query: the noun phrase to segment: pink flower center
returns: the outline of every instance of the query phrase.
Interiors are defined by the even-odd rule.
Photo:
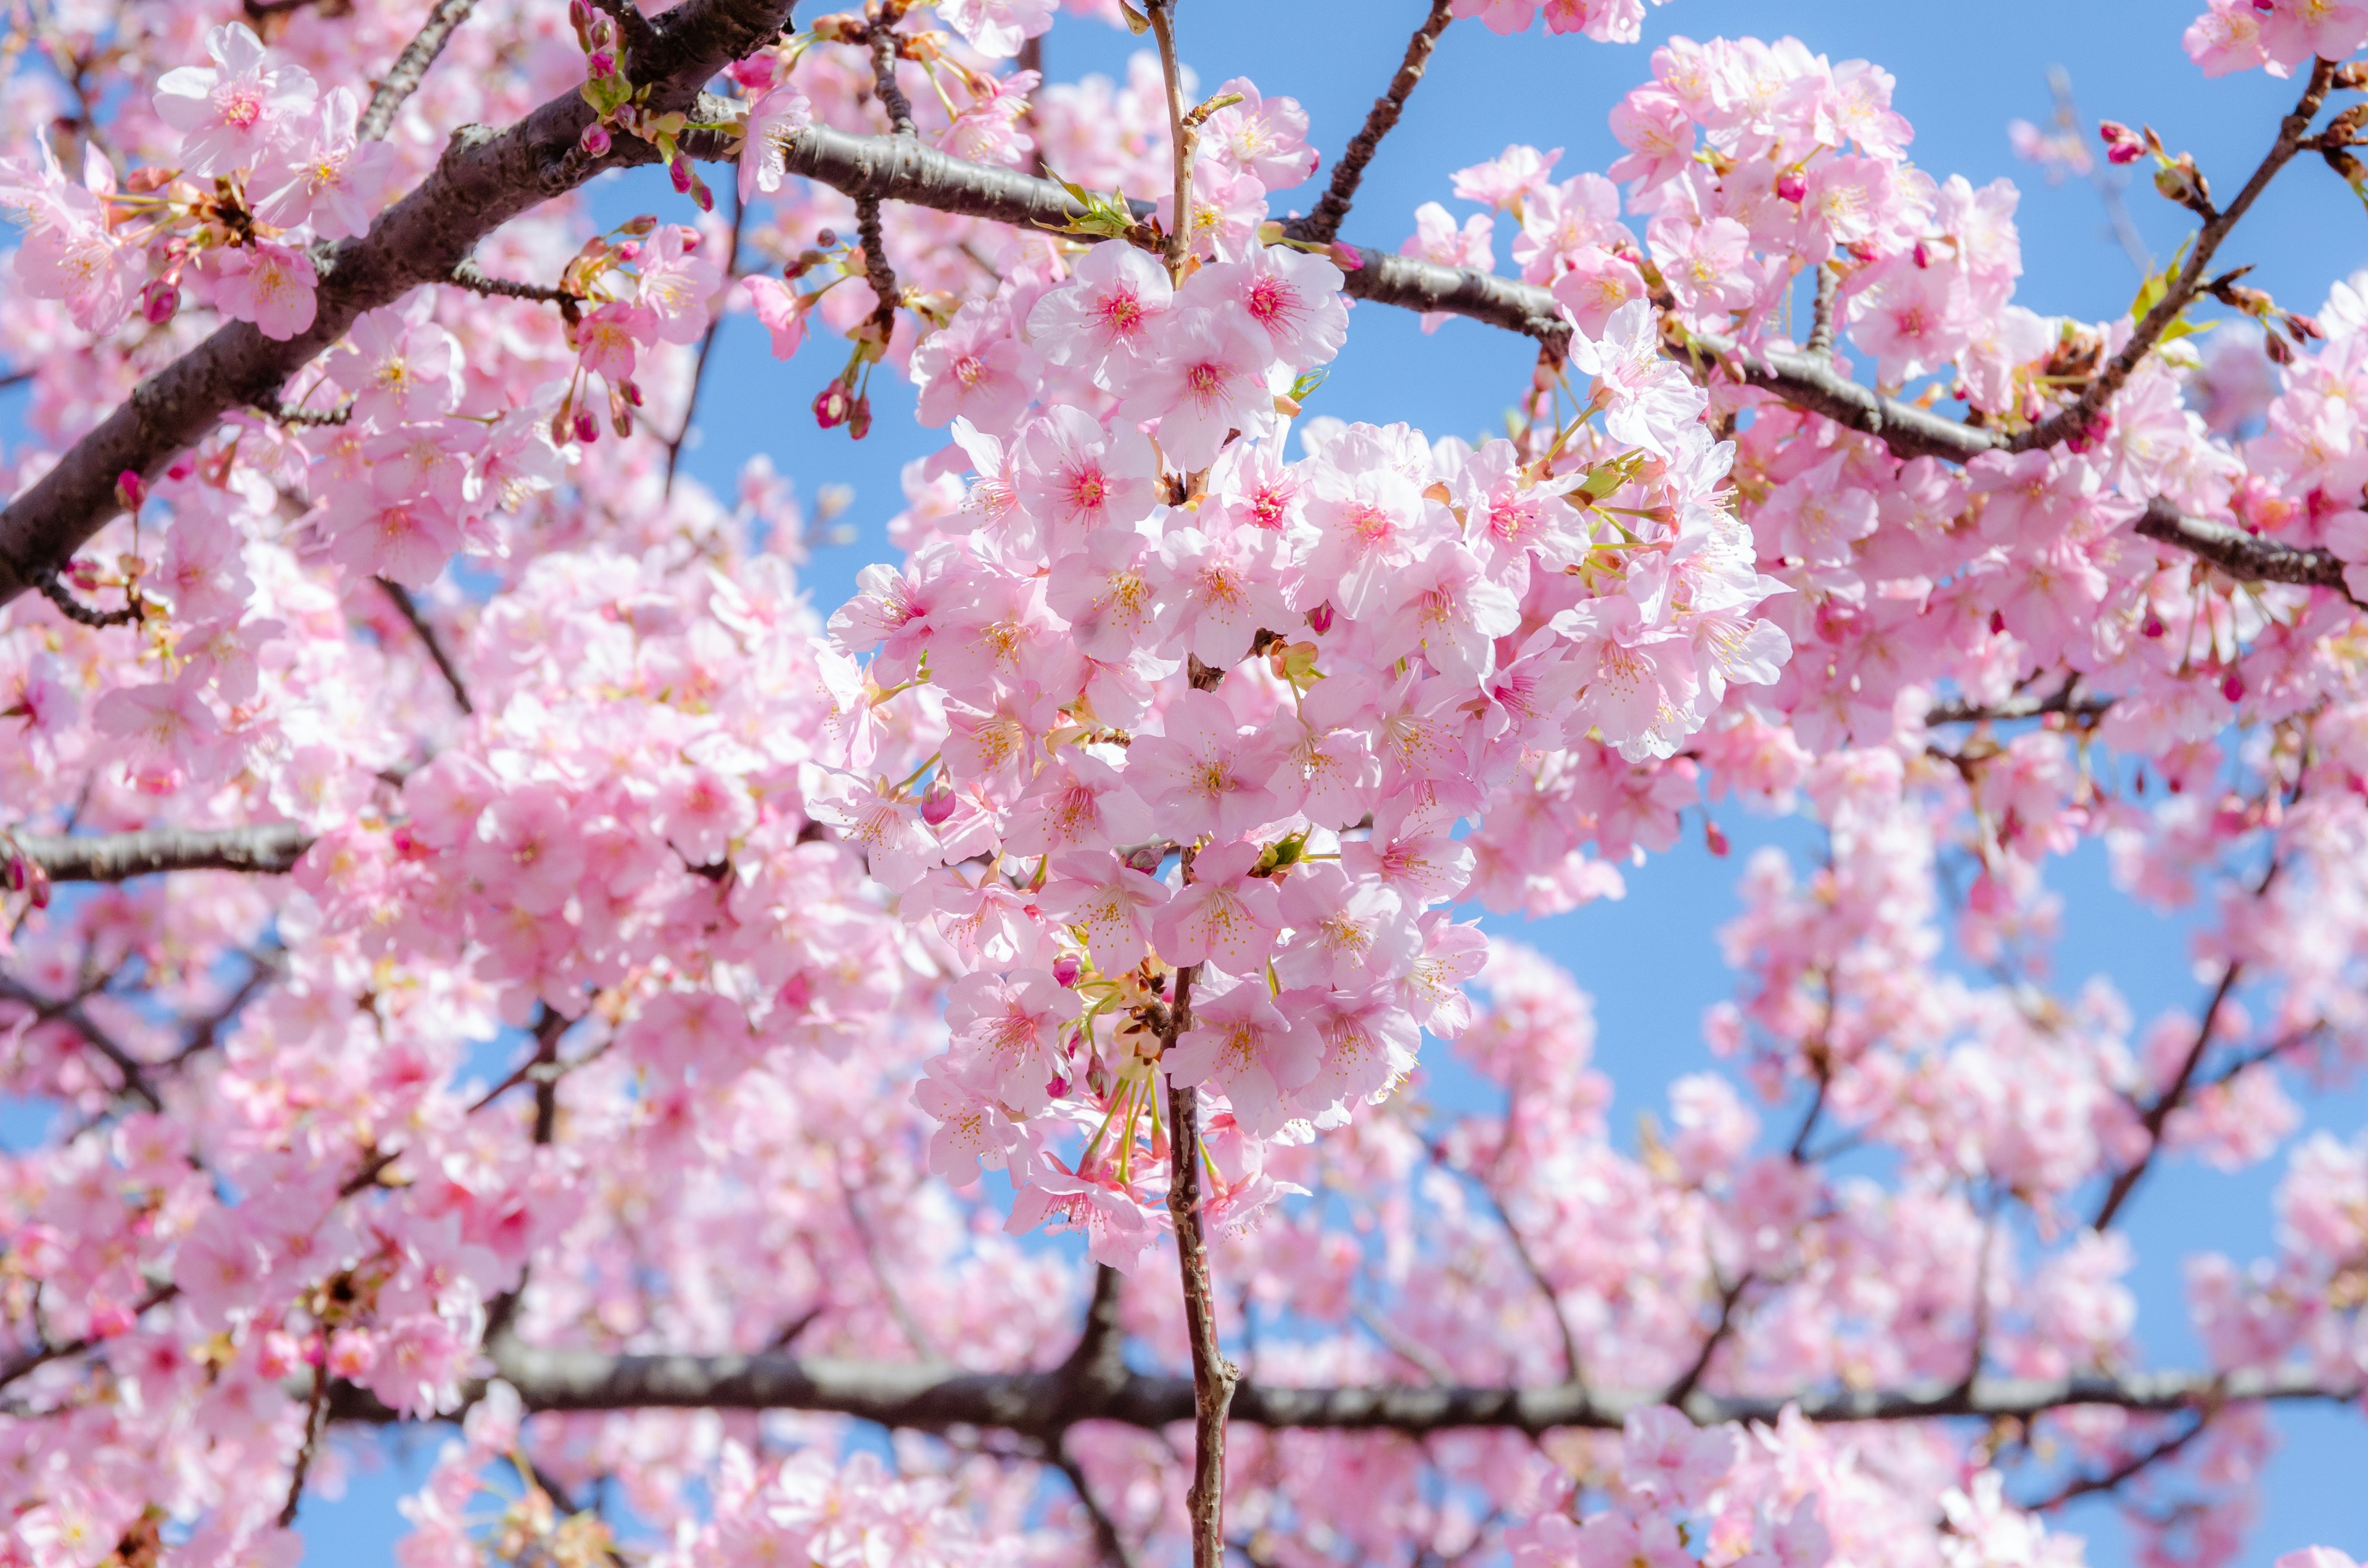
[[[225,84],[216,89],[212,99],[216,111],[223,124],[240,131],[252,130],[263,117],[264,97],[256,83],[236,81]]]

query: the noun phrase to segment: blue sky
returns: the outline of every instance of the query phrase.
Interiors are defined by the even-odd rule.
[[[1452,27],[1409,111],[1370,172],[1344,237],[1394,249],[1423,200],[1449,201],[1449,174],[1518,142],[1566,149],[1561,173],[1603,168],[1617,153],[1604,118],[1620,95],[1649,74],[1649,46],[1669,36],[1794,36],[1836,59],[1871,59],[1898,78],[1895,104],[1916,126],[1913,159],[1934,176],[2010,177],[2022,188],[2023,303],[2095,319],[2125,310],[2137,280],[2085,183],[2052,187],[2008,149],[2009,119],[2047,119],[2049,66],[2067,69],[2085,115],[2150,123],[2226,189],[2248,173],[2294,89],[2259,73],[2207,83],[2181,54],[2177,39],[2201,0],[1993,0],[1977,6],[1901,0],[1678,0],[1649,14],[1642,50],[1540,36],[1500,40],[1472,23]],[[1599,1061],[1619,1087],[1617,1126],[1662,1103],[1669,1079],[1711,1063],[1699,1034],[1702,1008],[1731,993],[1713,933],[1736,911],[1733,881],[1756,843],[1808,844],[1797,825],[1761,824],[1730,809],[1720,812],[1736,855],[1713,860],[1698,840],[1629,873],[1630,896],[1539,925],[1495,922],[1567,962],[1598,1000]],[[744,317],[723,336],[689,470],[728,496],[743,460],[762,450],[810,496],[823,483],[852,483],[857,541],[819,552],[806,578],[825,611],[845,597],[860,564],[886,554],[880,525],[898,506],[897,468],[940,441],[903,416],[910,400],[875,381],[881,417],[866,443],[814,430],[806,405],[837,365],[826,346],[781,367]],[[1186,58],[1207,85],[1238,74],[1304,103],[1326,154],[1343,145],[1396,63],[1421,0],[1183,0],[1179,27]],[[1493,425],[1526,378],[1531,353],[1521,341],[1459,321],[1425,338],[1409,314],[1366,306],[1354,312],[1349,343],[1310,411],[1471,436]],[[2131,1212],[2146,1348],[2164,1363],[2195,1358],[2180,1301],[2179,1256],[2208,1247],[2250,1256],[2269,1247],[2268,1200],[2279,1164],[2234,1178],[2175,1165],[2145,1188]],[[2285,1446],[2271,1475],[2247,1568],[2310,1541],[2368,1549],[2368,1431],[2354,1414],[2282,1413]],[[2224,255],[2293,309],[2316,310],[2329,282],[2368,261],[2368,221],[2343,185],[2317,166],[2295,166],[2271,189]],[[2075,856],[2055,879],[2068,903],[2056,973],[2068,987],[2092,972],[2112,975],[2143,1018],[2197,998],[2183,925],[2135,913],[2113,893],[2093,847]],[[422,1474],[436,1441],[424,1434],[381,1473],[358,1475],[344,1501],[308,1500],[302,1523],[320,1561],[385,1563],[401,1528],[393,1502]],[[1048,74],[1121,74],[1137,40],[1070,22],[1048,40]],[[2188,230],[2186,218],[2140,183],[2128,198],[2142,235],[2164,257]],[[2100,1509],[2073,1515],[2099,1565],[2129,1562],[2127,1545]],[[2350,1137],[2368,1118],[2368,1101],[2350,1091],[2314,1107],[2311,1122]],[[674,210],[663,186],[644,179],[601,192],[603,210]],[[4,399],[0,423],[12,433],[17,403]]]

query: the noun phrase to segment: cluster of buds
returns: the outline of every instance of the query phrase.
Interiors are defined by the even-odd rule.
[[[626,73],[624,45],[617,21],[585,0],[570,0],[569,17],[586,56],[587,77],[579,93],[598,117],[578,138],[581,150],[590,157],[604,157],[613,147],[613,132],[622,131],[655,146],[677,192],[693,197],[702,211],[712,211],[715,199],[679,142],[689,131],[730,131],[729,125],[693,120],[680,111],[656,112],[650,107],[654,85],[634,85]]]
[[[2203,286],[2216,301],[2256,320],[2262,325],[2265,353],[2281,367],[2294,362],[2294,349],[2326,335],[2319,324],[2313,316],[2279,308],[2267,291],[2240,285],[2236,280],[2252,270],[2249,266],[2231,270]]]

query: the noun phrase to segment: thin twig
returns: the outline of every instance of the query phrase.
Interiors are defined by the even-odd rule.
[[[463,714],[473,714],[474,709],[462,677],[445,649],[440,639],[406,588],[393,580],[381,576],[377,580],[387,597],[421,642]]]
[[[2142,278],[2155,271],[2151,256],[2136,230],[2122,194],[2127,176],[2115,175],[2112,165],[2103,160],[2091,159],[2089,179],[2106,212],[2110,231]],[[2086,138],[2086,126],[2074,98],[2069,75],[2061,65],[2052,65],[2047,75],[2055,108],[2055,120],[2061,131],[2073,139]]]
[[[91,1017],[79,996],[60,999],[45,998],[10,976],[0,973],[0,997],[33,1010],[36,1023],[62,1022],[74,1031],[83,1041],[115,1068],[121,1080],[116,1092],[137,1098],[152,1111],[163,1111],[164,1102],[146,1076],[149,1064],[134,1055]]]
[[[364,142],[385,139],[402,105],[416,92],[454,31],[472,11],[477,0],[437,0],[424,25],[381,79],[359,123],[356,135]]]
[[[326,1396],[330,1381],[325,1363],[325,1349],[324,1346],[324,1363],[313,1369],[302,1439],[293,1465],[287,1497],[276,1522],[282,1530],[294,1525],[309,1471],[325,1427]]]
[[[714,310],[700,344],[681,422],[675,437],[667,444],[662,495],[670,495],[681,452],[692,431],[709,362],[725,318],[721,308]],[[739,199],[736,184],[731,186],[732,214],[723,273],[726,280],[736,278],[747,207]]]
[[[1178,269],[1189,252],[1194,220],[1191,199],[1190,143],[1184,123],[1180,63],[1176,44],[1173,14],[1178,0],[1145,0],[1147,16],[1160,52],[1169,115],[1173,172],[1173,214],[1165,246],[1165,258],[1172,273]],[[1195,1546],[1196,1566],[1202,1544],[1196,1532]],[[1222,1554],[1222,1536],[1210,1550]]]
[[[910,139],[917,134],[912,106],[895,76],[900,47],[893,28],[905,8],[903,3],[874,5],[870,15],[869,43],[873,70],[875,92],[889,119],[892,136]]]
[[[446,281],[482,296],[516,299],[558,304],[564,311],[580,304],[578,298],[558,288],[495,277],[486,273],[473,257],[466,257],[451,269]]]
[[[2143,1471],[2178,1454],[2203,1434],[2216,1413],[2216,1407],[2207,1404],[2198,1408],[2193,1422],[2177,1434],[2133,1455],[2103,1473],[2075,1478],[2049,1495],[2023,1506],[2028,1513],[2049,1513],[2081,1497],[2115,1490]]]
[[[2293,111],[2283,119],[2271,147],[2237,197],[2225,210],[2208,211],[2177,278],[2140,321],[2129,339],[2070,403],[2013,438],[2016,451],[2045,448],[2085,431],[2203,288],[2208,266],[2222,243],[2278,172],[2300,151],[2311,123],[2333,84],[2336,63],[2315,58],[2310,77]]]
[[[1736,1310],[1743,1296],[1757,1278],[1753,1271],[1748,1269],[1730,1285],[1721,1285],[1719,1314],[1711,1333],[1704,1338],[1693,1360],[1664,1394],[1661,1403],[1682,1407],[1702,1381],[1717,1353],[1733,1334],[1736,1325]]]
[[[1088,1516],[1099,1552],[1108,1568],[1137,1568],[1134,1555],[1120,1534],[1115,1522],[1096,1497],[1086,1476],[1064,1438],[1055,1442],[1051,1449],[1052,1460],[1068,1481],[1076,1498]]]
[[[1401,65],[1385,92],[1375,100],[1362,127],[1338,161],[1326,191],[1302,226],[1306,237],[1320,244],[1333,241],[1349,210],[1364,172],[1385,136],[1395,128],[1413,90],[1420,83],[1439,39],[1452,17],[1452,0],[1431,0],[1429,15],[1410,38]]]
[[[1197,1088],[1170,1084],[1167,1095],[1170,1127],[1170,1184],[1167,1200],[1177,1238],[1180,1278],[1193,1370],[1195,1439],[1193,1479],[1188,1493],[1194,1568],[1223,1568],[1224,1540],[1223,1529],[1225,1423],[1239,1377],[1237,1368],[1222,1355],[1218,1342],[1211,1270],[1201,1200],[1202,1159]],[[1174,997],[1167,1031],[1167,1048],[1191,1027],[1190,995],[1198,966],[1178,968]]]
[[[2141,1116],[2141,1125],[2146,1136],[2146,1145],[2140,1156],[2115,1176],[2090,1225],[2100,1232],[2109,1227],[2160,1152],[2164,1130],[2171,1114],[2185,1103],[2203,1058],[2214,1041],[2220,1020],[2246,967],[2243,959],[2228,961],[2200,1017],[2195,1039],[2171,1084]],[[2282,862],[2273,857],[2251,894],[2256,902],[2267,894],[2281,871]]]

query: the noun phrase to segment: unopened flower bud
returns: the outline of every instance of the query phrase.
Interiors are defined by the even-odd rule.
[[[587,57],[587,70],[593,78],[601,78],[614,74],[618,66],[614,54],[607,49],[596,49]]]
[[[2117,165],[2127,165],[2144,154],[2145,145],[2140,135],[2123,122],[2105,120],[2099,123],[2099,133],[2107,147],[2108,162]]]
[[[1319,636],[1326,634],[1331,628],[1334,617],[1333,608],[1327,600],[1308,612],[1306,616],[1307,624]]]
[[[578,410],[574,418],[574,435],[578,441],[586,445],[596,443],[598,436],[598,421],[591,410]]]
[[[2150,611],[2144,619],[2141,629],[2142,635],[2150,639],[2157,639],[2166,634],[2167,627],[2158,615]]]
[[[2246,685],[2240,674],[2232,668],[2221,681],[2221,690],[2224,697],[2232,704],[2240,702],[2246,694]]]
[[[933,827],[942,825],[953,813],[960,801],[952,790],[940,785],[932,789],[921,802],[919,814],[926,824]]]
[[[585,153],[593,157],[606,156],[612,148],[611,134],[604,125],[596,122],[586,126],[580,139],[580,145]]]
[[[1780,172],[1775,182],[1775,193],[1780,199],[1797,204],[1804,200],[1807,193],[1807,183],[1804,176],[1800,170],[1789,168]]]
[[[689,194],[692,186],[692,172],[687,160],[679,154],[669,161],[668,170],[670,180],[677,194]]]
[[[848,418],[848,433],[853,439],[861,440],[869,434],[872,425],[872,411],[867,395],[856,399],[850,408]]]
[[[834,230],[826,227],[818,233],[815,238],[815,246],[825,250],[835,248],[838,243],[838,238]]]
[[[140,308],[142,318],[153,325],[162,325],[171,321],[176,312],[180,299],[179,290],[172,281],[159,278],[151,282],[142,289]]]
[[[1051,970],[1057,983],[1065,988],[1074,988],[1082,973],[1082,964],[1075,955],[1064,954],[1054,960]]]
[[[147,488],[142,476],[135,470],[126,469],[120,473],[116,484],[116,491],[119,501],[126,509],[136,512],[142,508],[147,497]]]
[[[825,429],[833,428],[847,421],[851,403],[845,384],[834,381],[817,395],[813,404],[813,412],[819,427]]]

